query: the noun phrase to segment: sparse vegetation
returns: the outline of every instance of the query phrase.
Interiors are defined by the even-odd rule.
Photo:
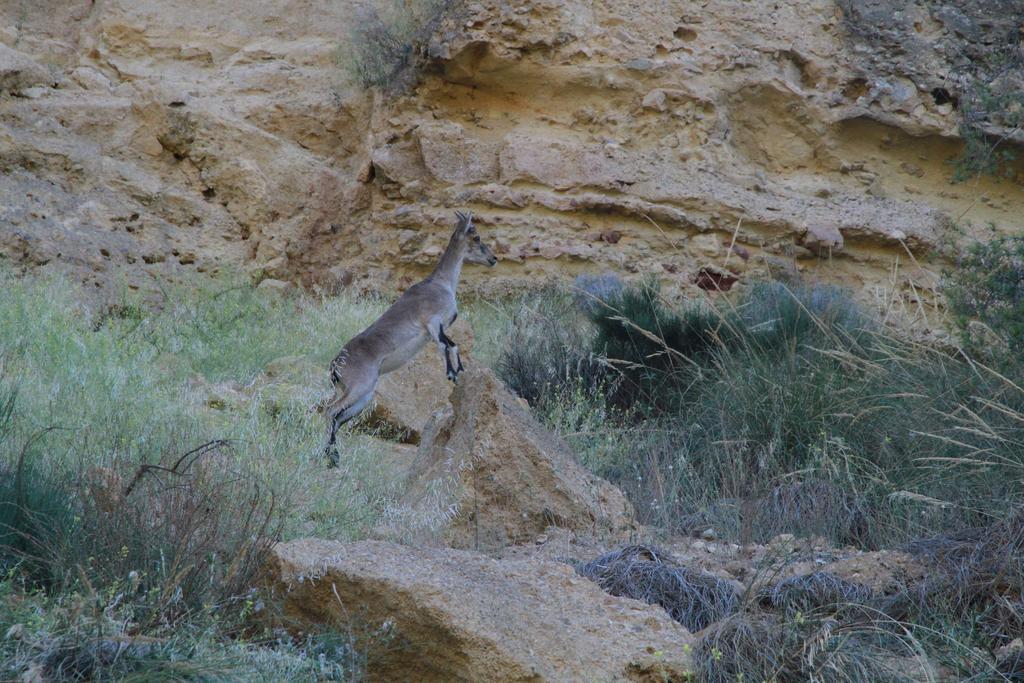
[[[687,533],[710,527],[729,538],[762,542],[781,532],[823,535],[836,543],[876,548],[952,527],[978,525],[1022,502],[1018,482],[1022,455],[1015,446],[1024,395],[1011,377],[887,334],[834,288],[757,285],[734,303],[673,310],[646,285],[606,304],[608,310],[595,316],[592,348],[576,350],[606,356],[620,390],[599,393],[565,384],[549,384],[549,395],[533,401],[549,424],[565,434],[586,464],[627,491],[646,523]]]
[[[960,78],[962,85],[957,104],[961,116],[960,131],[964,144],[962,153],[954,161],[954,181],[960,182],[985,174],[1000,177],[1014,177],[1024,126],[1024,49],[1018,34],[1009,36],[1002,47],[993,51],[987,58],[968,62]]]
[[[836,547],[901,548],[932,568],[927,580],[880,591],[821,570],[752,580],[745,586],[676,562],[656,545],[630,546],[575,565],[607,591],[657,604],[692,631],[706,629],[694,652],[697,680],[908,680],[942,666],[971,681],[1011,674],[1019,664],[1006,648],[1024,625],[1021,518],[1024,471],[1024,398],[1019,365],[1009,353],[990,365],[895,337],[836,288],[765,283],[710,302],[676,305],[649,282],[633,286],[604,277],[507,305],[479,305],[465,313],[477,324],[479,351],[573,447],[582,462],[626,491],[641,519],[666,537],[702,533],[723,541],[765,542],[782,533]],[[224,281],[170,291],[156,304],[130,298],[98,312],[84,307],[62,281],[4,276],[0,318],[0,608],[0,679],[35,671],[54,680],[237,680],[258,669],[266,679],[358,680],[365,665],[365,639],[387,637],[373,625],[343,624],[302,636],[269,627],[256,573],[269,543],[301,535],[362,539],[375,527],[412,543],[430,535],[432,520],[399,506],[398,478],[381,456],[381,443],[355,431],[346,435],[338,476],[322,476],[320,417],[309,410],[328,389],[322,369],[335,349],[320,340],[348,338],[382,308],[374,299],[266,296],[243,283]],[[1003,283],[998,259],[971,268]],[[963,287],[999,289],[968,273]]]
[[[1024,349],[1024,233],[993,235],[992,240],[972,243],[958,258],[955,267],[947,273],[945,291],[950,308],[961,331],[965,346],[976,354],[990,357],[1000,355],[1001,347],[1017,358]]]
[[[833,575],[815,572],[775,582],[736,601],[709,621],[683,616],[691,629],[713,624],[695,656],[698,680],[913,680],[929,676],[935,661],[977,681],[1014,667],[990,655],[1017,631],[1021,590],[1017,583],[1020,555],[1012,523],[1024,503],[1021,473],[1024,465],[1024,403],[1018,356],[1004,357],[998,367],[915,343],[887,331],[838,289],[816,286],[755,285],[731,300],[679,305],[666,301],[650,283],[632,287],[606,288],[608,296],[583,295],[575,313],[550,318],[555,324],[575,325],[569,356],[603,359],[607,391],[593,392],[586,382],[548,381],[531,401],[539,415],[571,442],[582,462],[626,491],[644,522],[675,533],[711,533],[731,541],[764,543],[779,534],[826,539],[833,547],[908,548],[936,570],[930,582],[883,595]],[[672,586],[700,590],[657,563],[659,552],[627,548],[583,565],[581,571],[610,591],[662,604],[672,592],[660,574],[672,574]],[[997,262],[960,281],[987,292],[978,272],[1002,281]],[[527,352],[505,350],[521,358],[515,377],[530,373]],[[542,311],[546,305],[533,300],[528,311]],[[542,327],[548,340],[564,333]],[[522,334],[529,335],[531,324],[518,322]],[[532,350],[530,337],[516,344]]]
[[[0,680],[37,670],[49,680],[250,680],[257,669],[265,679],[353,680],[361,669],[359,647],[345,629],[297,640],[285,633],[254,626],[253,614],[265,608],[256,581],[267,547],[278,539],[315,534],[341,539],[361,537],[379,520],[401,518],[393,496],[394,480],[376,442],[356,433],[345,438],[343,463],[337,478],[324,478],[320,461],[322,418],[309,410],[326,390],[323,368],[334,349],[322,339],[344,340],[381,310],[373,300],[268,297],[243,282],[219,281],[169,289],[156,305],[130,299],[98,312],[85,306],[62,279],[20,279],[0,271],[0,482],[0,638]],[[279,369],[271,378],[262,373],[276,358]]]
[[[385,0],[360,5],[349,31],[346,44],[339,54],[340,63],[362,87],[379,87],[392,93],[404,91],[414,85],[418,70],[428,57],[429,43],[447,18],[454,17],[459,7],[458,0]]]

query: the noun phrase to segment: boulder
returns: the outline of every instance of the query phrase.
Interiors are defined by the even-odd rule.
[[[400,442],[416,444],[420,443],[422,431],[434,412],[448,407],[453,385],[447,378],[443,361],[435,344],[429,343],[414,359],[401,368],[382,377],[377,387],[373,407],[369,414],[368,424],[396,437]],[[472,333],[468,325],[457,322],[447,332],[452,340],[458,344],[465,368],[470,366],[469,356],[472,348]]]
[[[26,90],[38,86],[51,86],[55,80],[47,69],[23,54],[0,43],[0,93],[22,94]]]
[[[636,531],[632,507],[618,488],[586,471],[576,462],[566,443],[543,428],[490,370],[473,368],[462,375],[451,396],[451,410],[437,412],[425,429],[412,469],[405,501],[410,508],[434,509],[439,505],[452,510],[444,534],[446,542],[455,547],[494,550],[537,538],[550,526],[610,537],[624,537]]]
[[[286,281],[268,278],[261,281],[257,287],[258,290],[267,292],[273,295],[284,295],[292,292],[295,288],[293,283]]]
[[[634,681],[686,680],[693,636],[658,607],[605,594],[597,585],[577,575],[568,564],[543,560],[496,560],[473,552],[434,548],[416,549],[374,540],[348,544],[316,539],[301,539],[274,547],[269,571],[280,614],[290,626],[327,623],[335,627],[357,623],[366,630],[386,631],[389,637],[371,636],[365,646],[369,679],[382,681],[415,680],[424,683],[462,681]]]

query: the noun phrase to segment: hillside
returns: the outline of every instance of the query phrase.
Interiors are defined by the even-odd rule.
[[[106,285],[119,276],[140,287],[153,275],[180,277],[229,267],[336,291],[344,287],[399,289],[427,268],[443,244],[452,208],[470,208],[496,244],[502,262],[496,272],[466,274],[471,288],[503,292],[548,276],[600,271],[655,274],[676,291],[693,290],[699,272],[734,270],[742,279],[799,272],[855,288],[864,298],[934,326],[937,278],[950,245],[989,226],[1012,230],[1024,195],[1021,166],[1002,154],[1020,149],[1020,124],[1020,3],[980,0],[963,3],[807,0],[771,4],[731,1],[440,3],[421,0],[409,6],[410,19],[365,11],[344,1],[284,0],[189,2],[182,0],[9,0],[0,10],[3,69],[0,251],[20,265],[71,264],[81,281]],[[385,79],[409,48],[420,54],[406,87],[365,88],[357,76]]]
[[[0,0],[0,682],[269,681],[844,683],[1024,680],[1024,121],[1024,0],[948,0],[465,0]],[[336,354],[434,264],[451,238],[443,272],[458,273],[460,248],[479,264],[462,270],[456,321],[439,280],[418,289],[414,304]],[[380,376],[411,338],[426,345],[404,365]]]

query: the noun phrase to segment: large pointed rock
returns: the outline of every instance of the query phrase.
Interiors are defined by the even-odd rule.
[[[367,647],[369,680],[434,682],[487,681],[575,682],[686,680],[693,636],[658,607],[606,594],[597,585],[577,575],[568,564],[543,560],[497,560],[474,552],[437,548],[417,549],[384,542],[367,541],[350,544],[304,538],[276,546],[271,556],[270,573],[281,614],[292,627],[314,624],[349,625],[358,620],[363,631],[378,632],[359,647]]]
[[[492,551],[537,538],[549,525],[601,536],[623,537],[636,530],[632,507],[620,490],[579,466],[566,443],[545,429],[488,369],[473,369],[463,374],[451,396],[451,409],[437,412],[425,429],[413,467],[404,503],[410,508],[433,512],[440,508],[449,510],[444,536],[450,546]]]
[[[435,412],[448,407],[453,385],[447,378],[445,365],[436,344],[428,343],[415,358],[402,367],[381,377],[375,394],[373,406],[367,417],[368,424],[404,443],[419,444],[425,426]],[[469,365],[473,339],[471,327],[458,320],[447,333],[457,343],[464,363]]]

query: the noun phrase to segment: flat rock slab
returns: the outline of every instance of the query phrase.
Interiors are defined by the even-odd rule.
[[[418,549],[374,540],[348,544],[316,539],[303,539],[279,545],[273,550],[269,572],[284,615],[290,622],[345,625],[356,619],[371,629],[390,621],[396,635],[386,643],[370,639],[368,670],[371,680],[440,682],[465,681],[682,681],[687,675],[693,636],[658,607],[606,594],[595,584],[578,576],[568,564],[543,560],[497,560],[475,552],[433,548]]]

